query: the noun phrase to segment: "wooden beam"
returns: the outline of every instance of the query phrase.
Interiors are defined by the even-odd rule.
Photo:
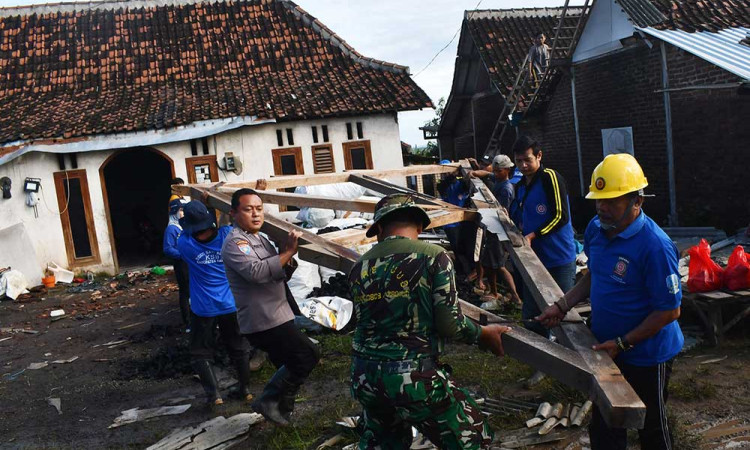
[[[606,352],[592,350],[592,345],[598,342],[590,331],[580,320],[580,316],[574,311],[568,311],[565,322],[551,330],[563,345],[578,352],[585,363],[591,370],[593,381],[588,392],[601,411],[604,418],[610,427],[627,428],[642,428],[645,417],[645,406]],[[541,311],[559,299],[564,294],[537,256],[510,220],[504,209],[500,207],[489,189],[483,186],[478,188],[479,200],[495,205],[500,220],[514,245],[511,249],[510,255],[514,265]],[[468,176],[470,165],[464,159],[461,163],[463,175]],[[521,241],[521,246],[516,246],[515,242]]]
[[[352,174],[349,181],[376,192],[386,195],[399,193],[403,193],[412,195],[416,203],[422,205],[437,205],[442,207],[454,209],[456,206],[450,203],[438,199],[422,193],[417,192],[401,186],[366,175],[358,174]]]
[[[431,174],[452,173],[458,171],[458,165],[415,165],[402,168],[378,170],[355,170],[343,172],[309,175],[295,175],[272,177],[266,179],[267,185],[267,189],[277,189],[301,186],[308,186],[339,183],[348,182],[350,175],[368,176],[378,178],[391,178]],[[257,180],[250,180],[245,182],[227,183],[226,186],[239,188],[246,187],[254,188]]]
[[[507,355],[525,363],[551,376],[572,388],[585,392],[590,391],[592,382],[592,373],[586,365],[579,354],[572,350],[555,343],[535,333],[524,328],[519,324],[510,323],[506,320],[467,302],[461,300],[460,304],[463,314],[478,323],[483,324],[499,323],[512,327],[512,331],[503,335],[502,342]]]

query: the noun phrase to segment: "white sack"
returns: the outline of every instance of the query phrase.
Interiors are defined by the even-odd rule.
[[[334,330],[341,330],[347,325],[351,318],[353,313],[353,303],[346,299],[334,296],[309,298],[299,304],[299,306],[303,316],[321,325]]]

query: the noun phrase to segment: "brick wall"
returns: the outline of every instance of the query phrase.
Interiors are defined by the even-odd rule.
[[[750,222],[750,196],[745,193],[750,165],[750,127],[746,123],[750,113],[750,96],[740,96],[735,88],[722,90],[672,92],[671,97],[678,209],[680,226],[714,226],[732,231]],[[591,173],[602,158],[601,129],[632,126],[635,154],[649,180],[648,192],[657,196],[647,199],[645,211],[660,224],[666,224],[669,208],[665,121],[663,94],[655,91],[661,88],[661,56],[657,40],[651,49],[641,45],[575,66],[576,94],[581,140],[584,186],[587,191]],[[562,173],[566,180],[570,196],[574,224],[580,232],[594,213],[593,204],[581,198],[571,96],[570,78],[566,75],[559,81],[551,101],[540,116],[525,123],[521,131],[539,136],[543,143],[544,163]],[[737,77],[690,54],[668,45],[667,58],[671,87],[738,81]]]

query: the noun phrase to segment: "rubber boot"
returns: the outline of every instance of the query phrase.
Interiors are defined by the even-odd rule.
[[[266,385],[260,397],[250,405],[254,411],[261,414],[268,420],[276,425],[283,426],[289,425],[288,421],[282,414],[280,410],[280,405],[281,395],[283,394],[285,385],[284,381],[290,377],[290,372],[282,365],[272,377]]]
[[[202,385],[206,393],[207,400],[210,405],[222,405],[223,401],[220,395],[217,382],[211,363],[207,360],[201,360],[197,361],[194,361],[192,365],[199,377]]]
[[[281,414],[287,421],[291,423],[291,415],[294,409],[296,397],[300,389],[302,382],[297,383],[286,380],[284,380],[282,395],[280,396],[279,407]]]
[[[249,402],[253,399],[253,395],[249,392],[250,376],[250,368],[247,356],[233,360],[238,376],[238,384],[236,389],[230,392],[230,396]]]

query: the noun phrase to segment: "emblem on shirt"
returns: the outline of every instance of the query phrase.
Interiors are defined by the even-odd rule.
[[[673,295],[678,293],[680,289],[680,281],[679,277],[675,274],[671,274],[666,277],[666,282],[667,288],[669,293]]]
[[[200,265],[215,264],[219,264],[224,263],[220,252],[215,251],[211,250],[206,251],[202,252],[195,257],[195,262]]]
[[[547,210],[546,206],[543,204],[538,204],[536,208],[537,213],[541,215],[545,214]]]
[[[235,243],[240,251],[245,254],[250,254],[251,250],[251,247],[248,241],[244,240],[239,240]]]
[[[629,260],[623,257],[619,257],[617,262],[614,268],[614,273],[618,278],[624,278],[628,270]]]

